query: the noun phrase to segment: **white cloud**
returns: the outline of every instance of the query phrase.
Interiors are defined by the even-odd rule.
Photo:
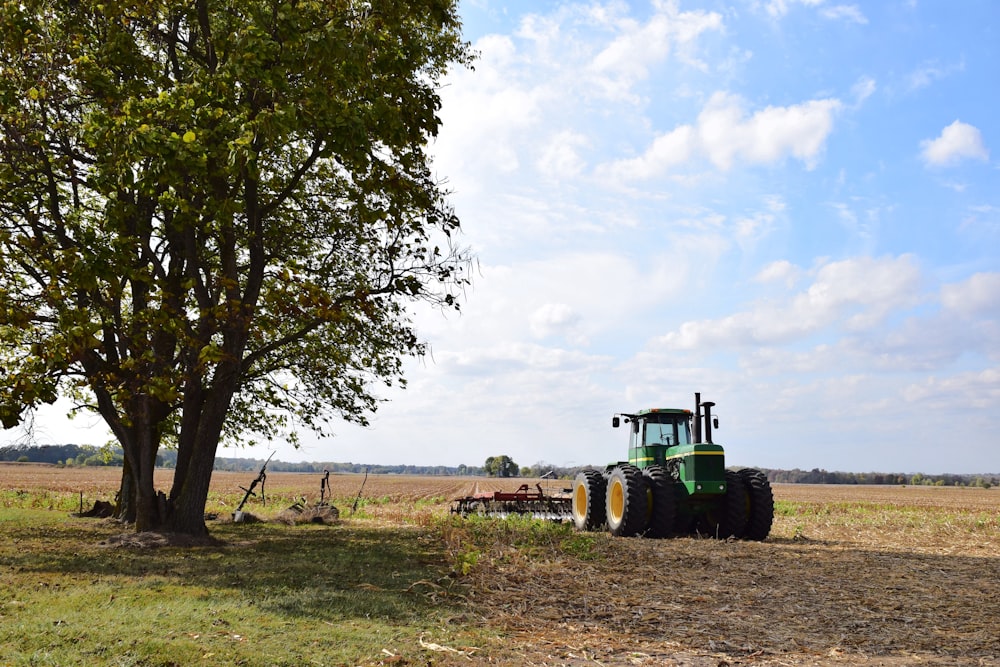
[[[974,408],[982,410],[993,410],[1000,402],[1000,368],[987,368],[979,371],[966,372],[943,378],[932,376],[921,382],[909,384],[902,392],[903,399],[910,403],[919,403],[932,404],[939,409],[943,405],[951,409]]]
[[[472,173],[483,171],[513,173],[522,166],[522,143],[516,139],[538,125],[554,95],[548,82],[526,78],[520,74],[524,56],[509,36],[489,35],[476,42],[473,47],[481,54],[473,70],[454,70],[442,91],[443,105],[440,115],[447,131],[438,138],[433,149],[437,168],[462,190],[474,192],[480,181],[472,177]]]
[[[913,305],[919,298],[918,290],[921,280],[920,269],[912,256],[875,258],[863,257],[824,264],[816,270],[813,284],[787,300],[759,302],[754,308],[714,320],[689,321],[659,339],[659,343],[673,349],[707,350],[720,347],[737,348],[749,345],[770,345],[792,342],[820,333],[829,328],[857,331],[875,326],[894,310]],[[766,268],[769,274],[788,275],[793,268],[780,265]]]
[[[991,316],[1000,319],[1000,273],[984,273],[975,274],[963,282],[944,285],[941,290],[941,303],[946,309],[967,317],[980,316]]]
[[[607,148],[600,142],[609,127],[642,113],[646,91],[639,86],[658,74],[665,61],[672,60],[671,70],[705,67],[696,57],[703,34],[723,31],[722,16],[701,10],[681,11],[677,2],[653,2],[652,14],[642,20],[634,19],[624,3],[560,5],[547,14],[538,12],[523,16],[510,35],[489,34],[474,41],[473,47],[480,55],[472,70],[452,70],[441,89],[443,130],[433,147],[437,170],[448,178],[453,190],[475,196],[490,178],[497,187],[497,175],[515,182],[520,174],[531,168],[548,183],[568,182],[589,172],[584,149],[598,153]]]
[[[530,328],[533,335],[537,338],[545,338],[556,335],[566,335],[579,323],[580,317],[571,306],[564,303],[545,303],[534,310],[530,318]]]
[[[692,11],[680,12],[676,2],[654,2],[655,12],[645,24],[632,20],[617,21],[618,35],[594,56],[589,68],[589,72],[595,83],[610,99],[629,99],[635,83],[647,78],[651,67],[663,61],[670,55],[672,47],[677,46],[682,61],[689,65],[702,66],[692,54],[698,38],[706,31],[719,31],[722,27],[722,16],[714,12]]]
[[[822,4],[823,0],[770,0],[764,4],[764,8],[769,15],[774,18],[781,18],[788,14],[791,5],[800,4],[808,6],[816,6]]]
[[[448,349],[468,349],[487,350],[514,341],[543,339],[557,335],[573,345],[586,346],[594,338],[620,330],[623,322],[637,323],[638,315],[655,304],[675,299],[696,269],[712,262],[719,251],[706,244],[679,238],[659,249],[651,259],[610,252],[592,252],[550,253],[540,260],[523,259],[504,265],[482,265],[480,277],[469,292],[460,317],[443,320],[438,312],[430,309],[417,319],[418,330],[435,341],[435,358]]]
[[[698,138],[695,128],[688,126],[682,126],[656,137],[644,154],[636,158],[619,160],[599,170],[611,172],[617,180],[627,181],[646,180],[658,176],[688,162],[698,149]]]
[[[813,167],[832,129],[834,114],[842,105],[835,99],[814,100],[786,107],[768,107],[744,121],[741,101],[734,97],[717,93],[699,118],[702,140],[713,163],[724,169],[728,169],[734,158],[742,158],[751,163],[774,163],[790,155],[806,163],[808,169]]]
[[[803,273],[802,269],[785,260],[779,260],[766,265],[754,278],[755,282],[767,283],[778,282],[783,283],[788,287],[792,287],[800,278]]]
[[[964,61],[952,65],[942,66],[936,63],[927,63],[910,74],[908,87],[911,91],[915,91],[928,87],[937,81],[946,78],[954,73],[964,71],[965,65]]]
[[[922,158],[927,165],[933,167],[946,167],[953,166],[966,159],[989,160],[989,153],[985,146],[979,129],[970,125],[957,120],[944,128],[940,136],[934,139],[925,140],[921,142]]]
[[[868,24],[868,19],[857,5],[835,5],[827,7],[825,6],[820,9],[820,15],[827,19],[836,20],[843,20],[863,25]]]
[[[824,0],[770,0],[764,4],[765,11],[773,18],[780,19],[787,15],[795,4],[817,9],[821,17],[831,20],[843,20],[861,24],[868,24],[868,19],[857,5],[827,5]]]
[[[558,181],[577,176],[584,170],[586,163],[579,153],[578,149],[587,147],[589,143],[586,135],[570,130],[562,130],[553,136],[543,149],[537,163],[537,168],[544,178],[554,181]]]
[[[767,165],[792,157],[801,161],[810,169],[815,166],[832,130],[835,115],[843,105],[836,99],[813,100],[785,107],[767,107],[747,117],[744,101],[737,96],[717,91],[699,114],[696,125],[683,125],[654,139],[649,148],[639,157],[616,161],[600,169],[623,181],[650,179],[664,174],[696,157],[704,157],[720,170],[727,171],[738,162]]]
[[[759,211],[747,215],[739,216],[734,219],[733,230],[736,242],[744,249],[750,249],[759,241],[770,235],[775,226],[776,216],[769,212]]]
[[[859,79],[851,89],[852,95],[854,98],[854,106],[859,107],[866,100],[875,93],[877,88],[876,81],[870,77],[864,76]]]
[[[964,217],[958,230],[968,233],[979,234],[992,236],[1000,236],[1000,206],[994,206],[987,204],[970,206],[968,210],[968,214]]]

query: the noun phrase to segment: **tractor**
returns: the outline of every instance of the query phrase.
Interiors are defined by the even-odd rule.
[[[613,417],[612,426],[618,428],[623,422],[631,427],[628,460],[610,464],[603,470],[589,468],[580,472],[574,480],[572,496],[572,517],[577,530],[599,530],[605,526],[614,536],[642,536],[658,538],[689,534],[698,534],[723,539],[765,540],[771,529],[774,511],[772,490],[765,474],[757,469],[726,470],[724,448],[712,441],[712,427],[718,428],[718,419],[712,416],[713,402],[701,402],[700,394],[695,393],[695,412],[685,409],[646,409],[633,414],[618,414]]]

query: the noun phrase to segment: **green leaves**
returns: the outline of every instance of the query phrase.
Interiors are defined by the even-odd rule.
[[[76,2],[25,1],[0,5],[0,265],[0,331],[8,350],[0,358],[4,425],[28,408],[82,382],[89,388],[93,405],[121,434],[153,419],[154,442],[190,422],[206,432],[198,417],[209,400],[230,408],[222,429],[233,438],[249,432],[293,439],[299,426],[323,431],[332,417],[363,422],[379,403],[374,387],[401,383],[401,356],[423,352],[405,309],[414,299],[453,309],[468,278],[470,254],[451,240],[458,223],[430,169],[423,145],[439,129],[437,83],[449,66],[469,63],[453,0],[294,2],[275,0]]]

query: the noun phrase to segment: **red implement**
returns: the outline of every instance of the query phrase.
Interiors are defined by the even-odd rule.
[[[466,516],[472,514],[503,518],[515,514],[556,521],[561,521],[571,517],[571,498],[567,496],[557,496],[547,495],[540,484],[535,484],[537,491],[530,490],[529,484],[522,484],[516,491],[510,492],[503,491],[481,492],[455,500],[450,512]]]

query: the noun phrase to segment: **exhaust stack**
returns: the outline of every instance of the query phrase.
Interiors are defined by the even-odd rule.
[[[711,409],[716,404],[713,402],[706,402],[702,404],[704,408],[705,432],[705,441],[710,444],[712,443],[712,424]]]
[[[693,439],[694,443],[702,443],[701,437],[702,433],[701,424],[701,408],[700,393],[697,392],[694,394],[695,398],[695,413],[693,426],[694,428]]]

